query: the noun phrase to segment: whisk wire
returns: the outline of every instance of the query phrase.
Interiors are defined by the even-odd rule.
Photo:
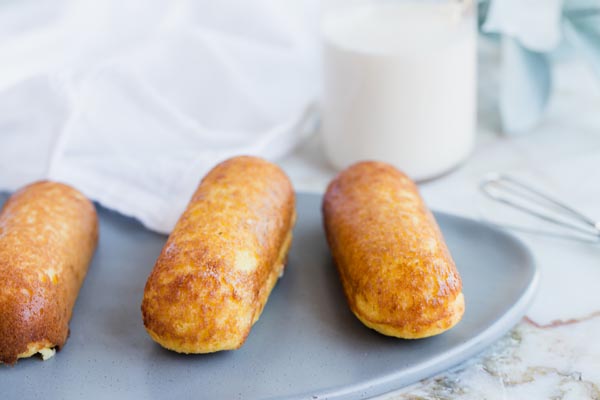
[[[510,176],[502,174],[490,174],[481,183],[480,188],[484,194],[496,201],[543,220],[550,223],[576,232],[587,237],[584,239],[579,236],[542,231],[513,225],[504,225],[509,228],[540,234],[544,234],[552,236],[565,237],[576,240],[591,241],[596,242],[600,241],[600,222],[596,222],[587,216],[564,203]]]

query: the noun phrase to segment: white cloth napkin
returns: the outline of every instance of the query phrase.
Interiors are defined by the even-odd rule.
[[[278,0],[164,1],[105,1],[83,0],[55,2],[15,0],[0,3],[0,190],[11,190],[35,180],[46,178],[69,183],[105,206],[138,219],[146,226],[161,233],[170,231],[204,173],[217,162],[236,154],[253,154],[272,159],[282,156],[296,145],[302,136],[301,128],[317,92],[316,31],[318,5],[316,1],[282,2]]]

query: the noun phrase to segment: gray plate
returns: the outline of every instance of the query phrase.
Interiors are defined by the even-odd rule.
[[[253,399],[258,398],[359,399],[387,392],[439,372],[477,353],[512,327],[522,316],[534,293],[538,278],[530,253],[517,239],[496,229],[471,220],[440,213],[436,215],[463,279],[466,309],[463,320],[451,331],[433,338],[411,341],[385,337],[363,326],[348,310],[323,234],[320,210],[321,196],[300,193],[297,200],[298,221],[286,272],[275,288],[260,319],[253,328],[245,345],[239,350],[207,355],[181,355],[164,350],[150,339],[142,325],[140,307],[145,281],[167,237],[146,230],[137,222],[104,209],[100,209],[101,231],[99,247],[79,296],[71,323],[71,335],[65,347],[46,363],[37,358],[22,360],[14,367],[0,367],[0,389],[3,398],[128,399],[157,398]]]

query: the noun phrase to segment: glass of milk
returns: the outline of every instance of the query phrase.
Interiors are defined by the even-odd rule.
[[[322,15],[321,30],[323,45],[322,133],[326,153],[332,164],[340,169],[360,160],[377,160],[391,163],[416,180],[430,179],[452,169],[467,157],[473,147],[476,112],[476,39],[475,7],[472,1],[444,0],[339,0],[325,2]]]

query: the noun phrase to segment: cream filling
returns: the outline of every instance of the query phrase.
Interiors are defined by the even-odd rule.
[[[55,355],[56,351],[54,348],[42,348],[44,349],[40,349],[39,352],[41,355],[43,360],[45,361],[51,358]]]
[[[22,353],[18,355],[18,358],[27,358],[32,356],[37,353],[39,353],[44,361],[48,360],[54,356],[56,352],[54,345],[45,339],[44,341],[29,343],[27,350]]]

